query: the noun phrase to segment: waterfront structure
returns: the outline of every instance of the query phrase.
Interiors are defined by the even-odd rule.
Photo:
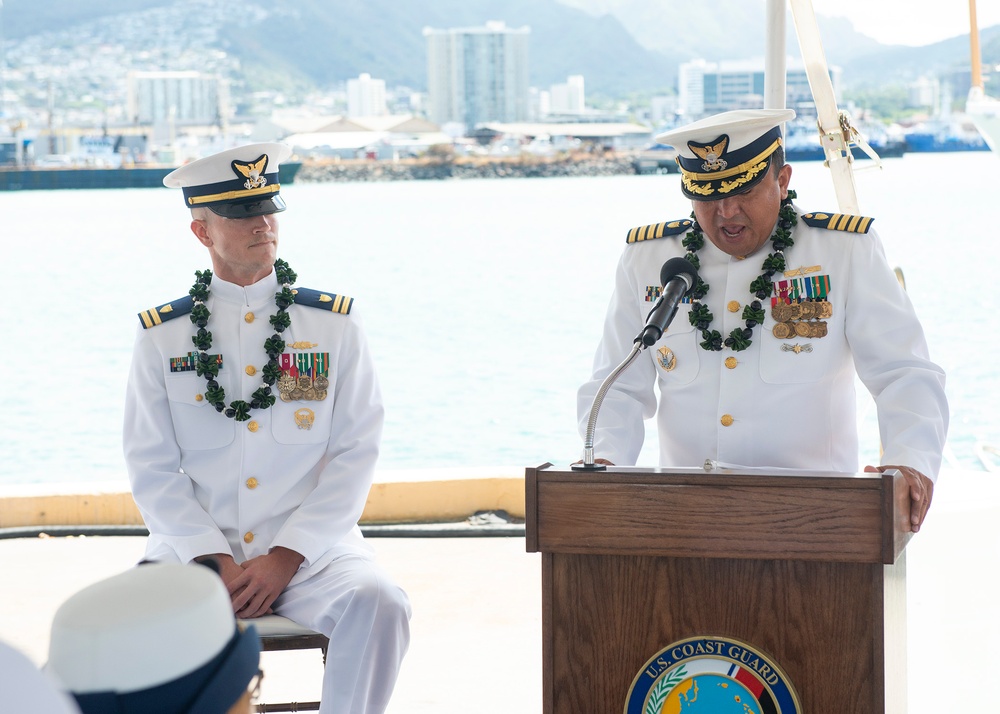
[[[425,28],[423,32],[427,42],[429,103],[428,110],[430,120],[436,124],[461,123],[469,133],[484,122],[520,122],[529,119],[528,43],[530,34],[530,27],[509,28],[502,22],[490,22],[481,27],[439,29]]]
[[[678,111],[686,120],[730,110],[764,108],[764,60],[725,61],[716,63],[698,59],[682,64],[679,69],[678,88]],[[805,103],[812,105],[812,97],[805,68],[801,61],[788,60],[786,76],[786,106],[795,108]],[[839,96],[839,88],[841,71],[839,67],[830,67],[829,71],[835,92]]]
[[[440,127],[422,118],[411,115],[386,115],[379,116],[327,118],[326,122],[295,132],[283,132],[283,142],[291,146],[297,155],[314,158],[362,158],[392,160],[419,154],[438,144],[451,145],[451,139],[440,131]]]
[[[649,145],[654,132],[648,127],[628,122],[596,122],[562,122],[512,123],[491,122],[483,124],[478,133],[481,137],[492,139],[494,146],[505,145],[511,148],[529,144],[536,151],[543,146],[559,151],[586,147],[619,150],[637,149]]]
[[[369,73],[361,73],[358,78],[347,80],[347,116],[352,117],[367,117],[382,116],[388,114],[386,96],[386,88],[385,81],[381,79],[373,79]]]

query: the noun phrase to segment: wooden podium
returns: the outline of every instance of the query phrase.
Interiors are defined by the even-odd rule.
[[[900,473],[846,475],[800,472],[610,468],[606,471],[557,470],[549,464],[526,470],[526,545],[528,552],[542,552],[543,714],[620,714],[634,682],[653,656],[672,643],[703,636],[736,639],[764,653],[784,671],[805,714],[868,714],[906,711],[905,638],[905,546],[908,541],[908,493]]]

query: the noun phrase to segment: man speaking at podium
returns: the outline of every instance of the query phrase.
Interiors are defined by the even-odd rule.
[[[944,371],[930,360],[924,334],[907,295],[888,264],[870,217],[800,211],[789,188],[792,168],[784,162],[781,125],[794,117],[793,110],[728,111],[659,135],[657,141],[677,148],[683,194],[693,202],[693,217],[632,229],[617,268],[615,285],[591,377],[578,391],[581,430],[586,430],[591,407],[603,381],[628,356],[660,291],[660,269],[666,260],[680,256],[694,264],[699,277],[660,339],[614,382],[604,398],[594,432],[595,462],[634,465],[644,440],[644,421],[658,411],[654,384],[659,386],[658,428],[661,466],[700,468],[708,462],[727,467],[768,467],[853,473],[859,471],[855,384],[856,374],[874,397],[884,454],[880,466],[866,466],[864,471],[901,470],[910,488],[912,530],[917,532],[929,507],[949,424]]]

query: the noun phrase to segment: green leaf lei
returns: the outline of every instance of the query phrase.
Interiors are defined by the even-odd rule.
[[[772,289],[771,277],[776,273],[784,271],[786,266],[783,251],[794,244],[790,231],[797,224],[797,217],[791,204],[797,195],[790,189],[780,208],[777,225],[770,239],[774,250],[763,262],[761,275],[750,283],[749,292],[758,298],[745,307],[741,318],[745,320],[745,328],[735,328],[724,340],[718,331],[709,329],[714,318],[708,307],[701,302],[711,287],[699,277],[698,284],[692,292],[689,322],[700,331],[703,341],[699,345],[706,351],[721,351],[724,346],[736,351],[742,351],[751,346],[754,326],[763,322],[765,315],[761,301],[770,296]],[[696,221],[682,242],[688,252],[684,256],[696,269],[701,266],[697,252],[704,246],[705,238],[701,228]]]
[[[196,281],[189,292],[195,303],[190,314],[191,322],[199,328],[191,340],[198,350],[197,375],[205,377],[207,383],[206,398],[216,410],[237,421],[248,421],[251,409],[266,409],[272,406],[276,400],[271,393],[271,387],[282,374],[277,359],[284,352],[285,344],[279,334],[290,326],[291,318],[286,309],[295,302],[291,287],[298,277],[285,261],[279,259],[274,262],[276,277],[282,289],[275,294],[275,304],[279,311],[268,320],[276,333],[264,341],[264,349],[269,359],[262,371],[262,386],[252,393],[250,403],[243,400],[235,400],[226,407],[225,392],[216,379],[220,370],[216,357],[207,353],[212,345],[212,334],[206,328],[211,314],[206,305],[213,274],[211,270],[196,271]]]

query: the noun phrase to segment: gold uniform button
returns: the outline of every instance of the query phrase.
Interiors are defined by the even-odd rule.
[[[727,309],[731,312],[736,313],[740,308],[740,303],[735,300],[731,300],[727,305]]]
[[[725,359],[724,365],[729,369],[733,369],[738,365],[738,361],[734,356],[730,356]]]
[[[734,418],[728,414],[724,414],[720,420],[721,424],[726,427],[731,426],[734,422]]]
[[[252,490],[256,488],[259,484],[258,480],[253,477],[247,479],[246,484],[247,488]]]
[[[195,397],[195,401],[198,402],[202,401],[204,400],[204,396],[201,394],[197,394]]]
[[[247,426],[248,430],[253,433],[257,432],[259,428],[259,424],[255,421],[250,421]]]
[[[243,539],[245,543],[249,544],[253,542],[254,538],[254,534],[252,532],[248,532],[244,535]]]
[[[246,323],[251,323],[255,320],[255,316],[253,312],[249,312],[245,314],[244,319]]]
[[[245,369],[246,374],[249,376],[254,376],[257,371],[254,365],[248,365]]]

